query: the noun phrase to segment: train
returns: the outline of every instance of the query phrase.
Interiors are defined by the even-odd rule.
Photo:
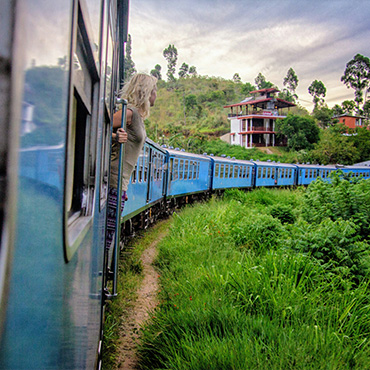
[[[102,365],[102,345],[105,302],[116,295],[111,290],[111,280],[117,279],[115,256],[119,255],[119,243],[115,242],[108,251],[105,245],[113,112],[119,104],[117,98],[124,76],[124,45],[127,40],[129,0],[77,0],[49,1],[24,0],[20,2],[5,0],[2,9],[0,52],[1,109],[0,124],[2,135],[0,142],[1,179],[0,184],[1,209],[0,280],[0,369],[14,370],[31,369],[100,369]],[[145,229],[157,219],[192,201],[206,199],[229,188],[252,189],[260,187],[281,187],[307,185],[319,177],[330,182],[330,173],[339,169],[350,177],[370,179],[370,168],[366,166],[323,166],[311,164],[286,164],[268,161],[244,160],[209,154],[196,154],[164,146],[147,139],[130,180],[125,204],[116,233],[123,242],[139,229]]]

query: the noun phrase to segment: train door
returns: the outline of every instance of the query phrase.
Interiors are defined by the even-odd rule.
[[[10,264],[13,246],[16,209],[17,186],[18,146],[18,138],[20,127],[20,118],[19,113],[21,109],[15,105],[21,98],[17,95],[21,92],[15,90],[15,86],[19,84],[22,74],[20,68],[20,64],[14,63],[13,58],[14,53],[12,41],[16,38],[15,33],[17,32],[14,26],[16,13],[13,1],[5,0],[2,4],[2,13],[0,25],[1,36],[0,41],[0,115],[0,130],[2,134],[0,141],[0,242],[0,338],[1,340],[2,324],[5,317],[8,287],[8,283],[10,276]]]
[[[148,204],[151,200],[152,198],[153,186],[154,176],[153,153],[153,148],[147,147],[146,147],[144,152],[145,154],[145,167],[147,172],[147,176],[145,176],[145,180],[147,183],[147,196],[146,201]]]

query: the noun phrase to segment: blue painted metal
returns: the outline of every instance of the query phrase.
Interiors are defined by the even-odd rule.
[[[211,157],[213,164],[213,169],[212,173],[213,179],[213,184],[212,186],[214,190],[220,189],[233,188],[250,188],[254,186],[253,181],[255,168],[255,164],[253,162],[249,161],[233,159],[218,157]]]
[[[211,160],[208,156],[189,153],[182,151],[167,149],[168,177],[166,193],[166,197],[175,197],[183,195],[207,191],[211,190]]]

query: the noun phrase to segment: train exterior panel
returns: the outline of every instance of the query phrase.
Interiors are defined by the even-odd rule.
[[[0,276],[5,276],[8,290],[1,289],[1,319],[0,369],[14,370],[31,369],[93,369],[98,366],[101,346],[101,330],[104,247],[112,112],[114,91],[119,89],[119,63],[126,36],[122,34],[127,23],[128,1],[38,1],[30,0],[19,2],[5,0],[2,9],[12,25],[3,34],[13,41],[12,52],[5,56],[8,64],[10,100],[12,112],[7,124],[18,129],[20,136],[12,138],[19,146],[17,167],[11,168],[18,178],[18,187],[11,189],[16,199],[15,238],[9,262],[3,258],[3,244],[0,255]]]
[[[211,169],[212,163],[209,157],[202,155],[198,155],[177,150],[167,149],[168,176],[166,192],[167,198],[176,197],[186,194],[192,194],[211,190]]]
[[[166,161],[167,153],[162,147],[152,141],[147,139],[130,179],[127,193],[128,199],[123,210],[122,215],[123,220],[127,220],[156,203],[161,201],[163,198],[165,190]]]
[[[370,167],[368,166],[361,165],[358,165],[354,166],[344,166],[340,167],[340,171],[341,169],[345,174],[349,174],[350,177],[359,178],[369,179],[370,177]]]
[[[277,163],[273,162],[263,162],[258,161],[254,162],[256,167],[255,182],[255,187],[262,187],[285,186],[290,186],[295,185],[296,173],[297,169],[295,165]]]
[[[218,157],[211,157],[213,162],[212,182],[212,186],[213,190],[223,189],[230,188],[251,188],[253,185],[255,167],[254,163],[249,161]]]
[[[337,167],[333,165],[326,165],[328,166],[321,165],[301,164],[297,164],[298,172],[297,185],[308,185],[319,177],[325,181],[330,181],[330,175],[332,172],[337,170]]]

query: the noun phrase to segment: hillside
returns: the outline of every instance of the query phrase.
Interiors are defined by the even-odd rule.
[[[283,151],[270,155],[262,152],[257,149],[248,150],[240,147],[231,146],[219,140],[219,137],[229,132],[230,124],[227,118],[228,111],[222,107],[226,105],[239,102],[249,95],[251,85],[215,77],[201,76],[193,76],[179,79],[173,82],[158,81],[157,99],[155,105],[151,110],[151,114],[146,123],[148,137],[159,143],[181,148],[196,153],[208,152],[217,155],[224,154],[245,159],[262,159],[280,160],[287,154]],[[308,113],[302,108],[294,108],[294,113]]]

